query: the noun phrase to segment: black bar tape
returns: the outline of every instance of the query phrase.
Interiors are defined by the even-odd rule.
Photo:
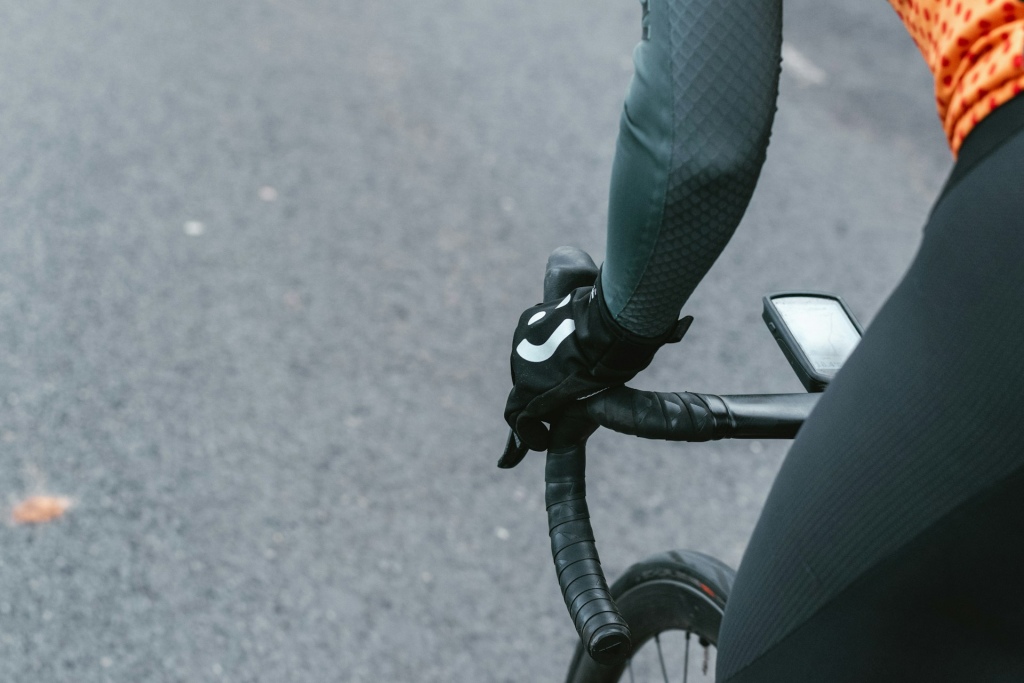
[[[574,619],[574,625],[585,641],[589,642],[595,632],[607,623],[615,624],[615,619],[618,615],[616,606],[610,599],[598,598],[584,601]],[[602,617],[608,614],[609,620],[597,619],[596,623],[591,623],[598,617]]]
[[[603,426],[612,430],[645,438],[697,442],[721,438],[719,432],[719,422],[705,397],[689,393],[669,393],[641,391],[623,387],[604,392],[587,401],[586,409],[589,416]]]
[[[817,402],[820,394],[789,394],[734,396],[718,396],[710,394],[651,392],[622,387],[601,393],[585,402],[586,415],[605,428],[648,439],[695,442],[732,438],[789,439],[794,437]]]
[[[599,593],[605,587],[603,577],[599,574],[589,574],[575,580],[572,584],[570,589],[574,599],[567,604],[571,616],[575,619],[583,606],[592,600],[604,597],[602,594],[595,594],[595,591]]]
[[[581,623],[580,618],[583,613],[583,608],[591,604],[592,602],[605,600],[605,587],[600,585],[600,581],[592,581],[591,584],[598,584],[591,588],[585,590],[577,595],[573,602],[568,606],[570,614],[574,621],[578,630],[584,625],[585,621]]]
[[[802,425],[816,405],[821,395],[817,393],[794,394],[722,396],[717,397],[729,415],[730,431],[727,438],[794,438]]]
[[[611,597],[597,552],[585,497],[585,447],[583,443],[569,448],[549,451],[545,473],[547,505],[552,555],[565,603],[583,644],[592,658],[603,665],[623,662],[632,653],[630,630]]]
[[[575,595],[581,592],[600,587],[604,580],[602,568],[599,559],[588,559],[571,566],[566,570],[569,574],[563,572],[563,576],[572,576],[571,581],[566,584],[567,592]]]
[[[558,525],[567,524],[575,521],[588,519],[589,515],[584,496],[582,494],[576,493],[566,500],[552,507],[549,511],[549,521],[551,525]]]
[[[569,546],[565,547],[554,556],[554,560],[557,571],[560,577],[562,573],[568,566],[585,559],[599,559],[597,554],[596,547],[592,544],[582,542]]]

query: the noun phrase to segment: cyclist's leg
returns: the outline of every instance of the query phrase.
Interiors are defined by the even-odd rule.
[[[738,574],[723,623],[718,663],[719,681],[798,681],[920,680],[926,672],[942,672],[935,680],[1024,680],[1024,650],[1011,642],[1024,642],[1024,593],[1018,575],[1024,559],[1024,444],[1020,422],[1024,385],[1024,195],[1019,188],[1024,132],[1006,135],[946,193],[933,213],[916,260],[798,436],[773,488]],[[971,136],[980,142],[1001,124],[1019,132],[1024,125],[1019,102],[1003,116],[994,112]],[[968,139],[958,167],[972,156]]]
[[[952,681],[976,682],[1024,680],[1024,601],[1021,594],[1021,567],[1024,562],[1024,550],[1020,541],[1024,531],[1024,473],[1019,472],[963,504],[891,556],[857,578],[809,618],[726,681],[733,683],[792,681],[838,683],[872,681]]]

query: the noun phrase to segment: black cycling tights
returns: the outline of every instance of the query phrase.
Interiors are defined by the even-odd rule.
[[[930,218],[915,261],[797,437],[775,483],[744,558],[727,609],[719,643],[718,680],[733,683],[923,681],[1024,681],[1024,97],[1019,97],[983,121],[968,138],[947,187]]]

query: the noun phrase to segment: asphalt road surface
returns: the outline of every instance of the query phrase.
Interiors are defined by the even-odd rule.
[[[394,0],[388,3],[311,0],[42,0],[0,4],[0,501],[9,506],[37,493],[71,499],[65,515],[42,525],[0,524],[0,681],[103,682],[554,681],[561,677],[574,641],[548,556],[540,455],[509,472],[494,468],[503,442],[511,330],[521,310],[538,300],[545,255],[560,244],[578,244],[602,258],[609,170],[641,12],[636,0]],[[909,264],[930,205],[950,165],[923,62],[885,1],[788,0],[780,109],[762,183],[735,238],[686,308],[697,320],[684,344],[665,350],[636,386],[723,393],[797,391],[801,388],[759,319],[762,294],[804,287],[839,292],[868,323]],[[733,442],[687,447],[599,434],[590,450],[591,506],[605,565],[613,576],[642,556],[675,546],[701,549],[736,565],[785,449],[784,443]]]

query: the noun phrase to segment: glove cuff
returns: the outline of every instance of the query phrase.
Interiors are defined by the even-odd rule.
[[[665,344],[677,342],[683,338],[692,320],[690,316],[684,317],[663,334],[653,338],[640,336],[627,330],[615,321],[605,302],[602,290],[601,277],[599,272],[585,312],[577,317],[577,334],[582,352],[586,357],[590,373],[596,378],[625,382],[647,367],[658,349]]]

